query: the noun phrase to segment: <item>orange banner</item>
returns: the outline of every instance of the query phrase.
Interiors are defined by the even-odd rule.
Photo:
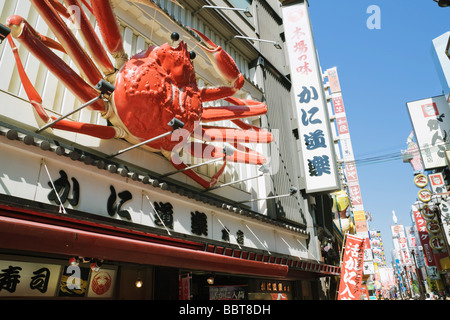
[[[351,235],[347,235],[346,240],[343,259],[341,266],[341,277],[338,296],[338,300],[359,300],[360,296],[363,272],[364,253],[365,245],[365,239]]]

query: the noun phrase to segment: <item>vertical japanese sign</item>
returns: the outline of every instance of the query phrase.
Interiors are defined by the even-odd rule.
[[[416,142],[415,143],[413,139],[414,137],[414,131],[412,131],[408,137],[407,140],[407,145],[408,147],[406,152],[411,155],[412,155],[412,159],[410,161],[411,165],[415,171],[422,172],[423,172],[423,167],[422,160],[420,156],[419,148]]]
[[[335,153],[325,95],[323,89],[323,82],[315,47],[306,3],[299,3],[282,7],[286,40],[286,47],[288,51],[291,73],[292,85],[298,117],[298,121],[301,143],[301,148],[306,184],[306,193],[323,192],[331,192],[339,189],[339,178],[337,169]]]
[[[350,133],[346,116],[344,104],[339,79],[337,69],[336,67],[325,70],[328,77],[334,114],[335,115],[337,130],[339,136],[347,181],[348,185],[348,190],[351,202],[355,215],[355,226],[358,233],[363,233],[368,231],[367,222],[364,214],[360,215],[355,214],[360,212],[365,213],[364,209],[360,186],[351,142]]]
[[[341,266],[341,278],[339,287],[338,300],[359,300],[360,296],[363,272],[364,253],[365,245],[365,239],[351,235],[347,235],[346,240],[343,259]]]
[[[444,96],[439,96],[407,103],[407,107],[414,130],[425,170],[447,166],[445,151],[450,147],[450,111],[449,106]]]
[[[433,251],[429,243],[430,239],[426,226],[426,222],[421,212],[417,207],[413,205],[412,208],[413,215],[416,225],[420,242],[423,248],[425,258],[425,262],[428,267],[436,266],[436,264]],[[424,214],[427,215],[427,207],[421,210],[423,211],[425,210]]]

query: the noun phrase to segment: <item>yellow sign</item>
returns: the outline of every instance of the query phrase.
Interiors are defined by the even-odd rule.
[[[421,189],[418,193],[418,198],[423,202],[428,202],[430,201],[432,196],[432,192],[430,190],[426,189]]]
[[[426,175],[422,174],[419,174],[414,177],[414,182],[416,186],[420,188],[424,188],[428,183],[428,177]]]
[[[345,211],[348,207],[350,203],[349,202],[349,198],[346,192],[342,190],[341,190],[331,194],[333,198],[333,210],[339,212]]]
[[[354,211],[354,218],[355,222],[358,221],[363,221],[367,220],[365,218],[365,211],[361,210],[359,211]]]

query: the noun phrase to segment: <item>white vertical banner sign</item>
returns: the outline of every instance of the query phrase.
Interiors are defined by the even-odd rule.
[[[339,179],[334,146],[325,96],[322,77],[312,34],[307,4],[303,2],[282,7],[286,41],[286,46],[289,56],[292,86],[294,96],[300,135],[302,156],[306,182],[306,193],[335,191],[339,189]]]
[[[428,170],[447,166],[446,154],[446,150],[450,148],[450,139],[449,135],[450,129],[450,108],[444,96],[435,97],[419,100],[407,103],[407,107],[414,130],[425,170]]]

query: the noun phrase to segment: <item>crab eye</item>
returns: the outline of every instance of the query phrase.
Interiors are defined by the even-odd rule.
[[[196,55],[197,54],[193,51],[190,51],[189,56],[190,54],[190,59],[193,60],[195,59]]]
[[[177,32],[173,32],[171,35],[171,40],[174,41],[178,41],[180,37],[178,33]]]

